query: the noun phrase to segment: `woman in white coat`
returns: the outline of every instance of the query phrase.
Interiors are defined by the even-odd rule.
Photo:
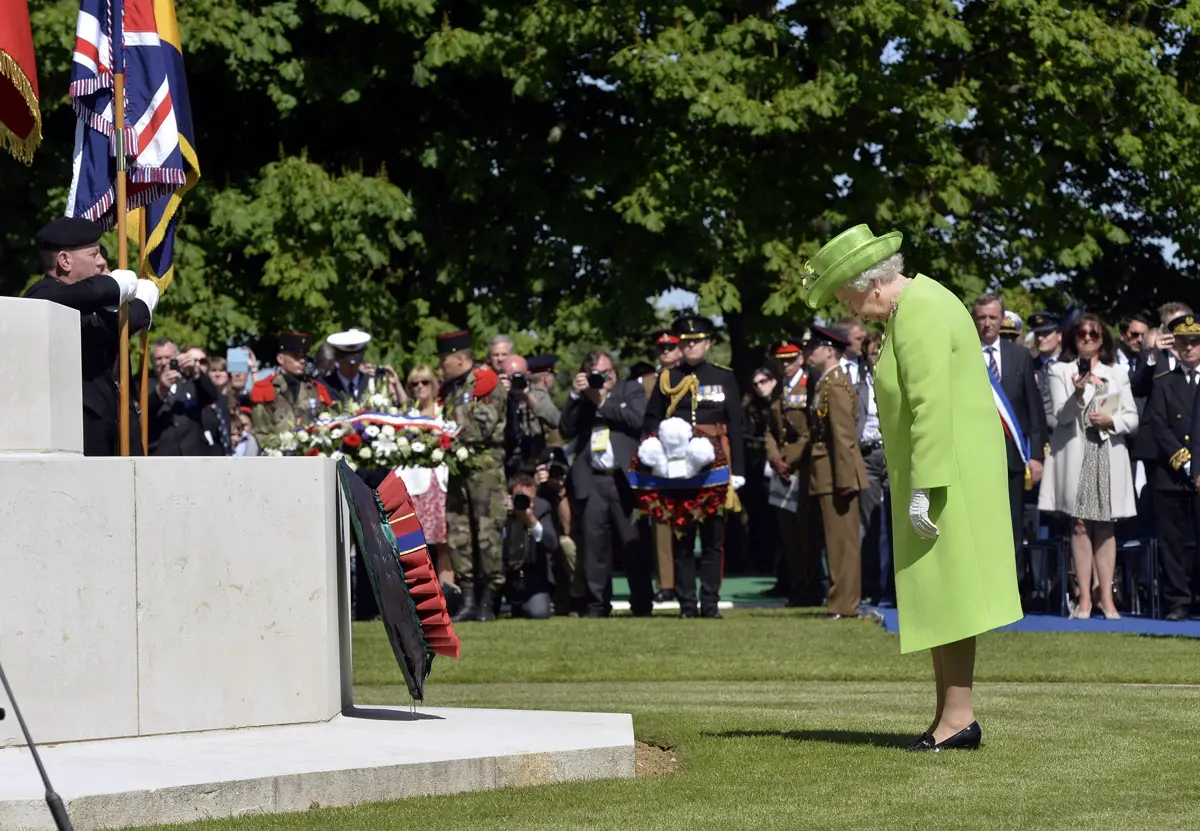
[[[1126,369],[1116,363],[1112,336],[1097,315],[1081,313],[1063,339],[1063,351],[1058,363],[1050,364],[1047,376],[1054,418],[1039,500],[1039,509],[1064,514],[1072,518],[1071,548],[1080,595],[1072,617],[1085,620],[1092,615],[1092,585],[1098,582],[1100,607],[1106,619],[1119,619],[1113,597],[1113,580],[1116,560],[1115,521],[1136,515],[1132,473],[1126,439],[1138,426],[1138,416]]]

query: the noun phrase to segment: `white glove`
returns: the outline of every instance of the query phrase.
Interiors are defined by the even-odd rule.
[[[134,296],[137,287],[138,281],[137,275],[134,271],[126,269],[118,269],[110,273],[112,278],[117,282],[121,292],[118,307],[125,304],[128,300]]]
[[[139,279],[137,284],[134,297],[145,302],[151,312],[153,312],[159,299],[160,293],[158,287],[152,280],[144,279]]]
[[[731,476],[731,483],[735,490],[740,490],[744,485],[746,481],[744,476],[735,476]]]
[[[910,520],[915,532],[924,539],[935,539],[938,535],[938,529],[931,521],[928,514],[930,504],[928,491],[923,489],[916,489],[912,491],[909,510]]]
[[[1185,462],[1182,469],[1187,477],[1191,478],[1191,464],[1190,460]]]

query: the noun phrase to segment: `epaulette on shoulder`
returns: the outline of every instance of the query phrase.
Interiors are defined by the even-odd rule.
[[[1173,373],[1174,370],[1170,369],[1166,369],[1166,370],[1158,374],[1152,376],[1152,380],[1156,380],[1163,377],[1167,376]]]
[[[733,372],[732,368],[723,364],[717,363],[718,362],[709,361],[710,365],[716,368],[726,371]]]
[[[274,374],[255,382],[251,390],[250,398],[251,404],[266,404],[274,402],[275,398],[275,392],[273,382]]]

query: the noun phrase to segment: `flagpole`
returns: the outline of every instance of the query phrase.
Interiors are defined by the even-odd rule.
[[[114,98],[116,166],[116,211],[118,268],[127,269],[128,261],[126,175],[127,165],[125,143],[125,81],[123,43],[118,42],[115,46],[121,54],[114,77]],[[120,307],[119,318],[119,438],[120,456],[130,456],[130,370],[128,302]]]
[[[148,442],[148,424],[149,420],[147,415],[149,399],[149,327],[142,330],[140,338],[141,365],[140,370],[140,420],[143,455],[149,455]],[[140,211],[139,232],[139,258],[141,265],[139,272],[139,277],[146,277],[145,270],[148,265],[148,259],[146,250],[148,211],[147,207],[142,207]]]

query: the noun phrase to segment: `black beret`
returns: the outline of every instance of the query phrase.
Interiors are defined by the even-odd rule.
[[[298,357],[306,356],[308,354],[310,342],[310,337],[307,333],[291,332],[283,332],[278,334],[278,347],[280,351],[288,352]]]
[[[102,235],[102,229],[99,224],[86,219],[69,217],[62,217],[52,221],[39,231],[36,238],[39,249],[49,251],[62,251],[83,248],[97,243]]]
[[[528,357],[526,363],[529,374],[534,374],[548,372],[553,372],[556,366],[558,358],[557,354],[547,354],[543,355],[537,355]]]

